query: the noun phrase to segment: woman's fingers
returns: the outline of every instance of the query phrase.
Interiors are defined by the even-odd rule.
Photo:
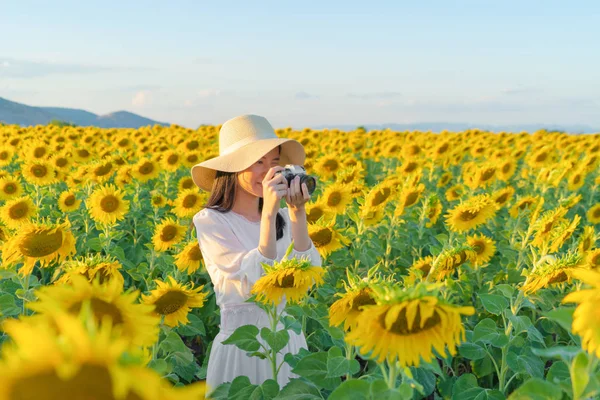
[[[308,201],[309,199],[310,201],[310,193],[309,195],[308,189],[306,183],[304,183],[303,182],[302,187],[303,198]]]
[[[272,179],[275,175],[276,172],[284,169],[283,167],[279,166],[274,166],[269,169],[266,174],[264,180],[268,181]]]

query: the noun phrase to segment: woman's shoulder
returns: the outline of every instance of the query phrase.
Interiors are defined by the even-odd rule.
[[[197,225],[202,224],[210,224],[217,223],[222,221],[222,213],[216,210],[208,208],[204,208],[196,213],[193,218],[193,222]]]

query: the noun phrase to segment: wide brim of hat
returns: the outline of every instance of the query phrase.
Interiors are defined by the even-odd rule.
[[[255,141],[240,148],[231,153],[212,158],[195,165],[191,169],[191,173],[194,183],[203,190],[210,192],[216,175],[216,171],[233,172],[237,172],[242,171],[249,167],[270,151],[280,145],[282,146],[279,163],[283,166],[287,164],[303,165],[306,157],[304,148],[302,144],[294,139],[284,138],[274,138]]]

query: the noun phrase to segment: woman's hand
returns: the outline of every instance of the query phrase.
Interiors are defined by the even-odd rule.
[[[292,181],[289,188],[287,189],[286,200],[287,205],[290,210],[299,210],[304,209],[305,205],[310,199],[310,194],[308,193],[308,189],[305,183],[300,186],[300,177],[296,176]]]
[[[262,182],[263,190],[263,214],[266,214],[270,217],[274,217],[277,213],[280,207],[280,201],[288,192],[288,187],[286,178],[280,174],[275,173],[285,169],[281,166],[276,166],[269,169]]]

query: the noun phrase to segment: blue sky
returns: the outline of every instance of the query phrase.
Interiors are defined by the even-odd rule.
[[[206,2],[196,1],[0,1],[0,97],[33,105],[81,108],[100,114],[125,109],[154,119],[194,127],[204,123],[218,124],[238,114],[254,113],[266,116],[274,126],[299,128],[327,124],[368,124],[436,121],[499,124],[536,123],[600,125],[600,2],[594,1],[301,1]]]

